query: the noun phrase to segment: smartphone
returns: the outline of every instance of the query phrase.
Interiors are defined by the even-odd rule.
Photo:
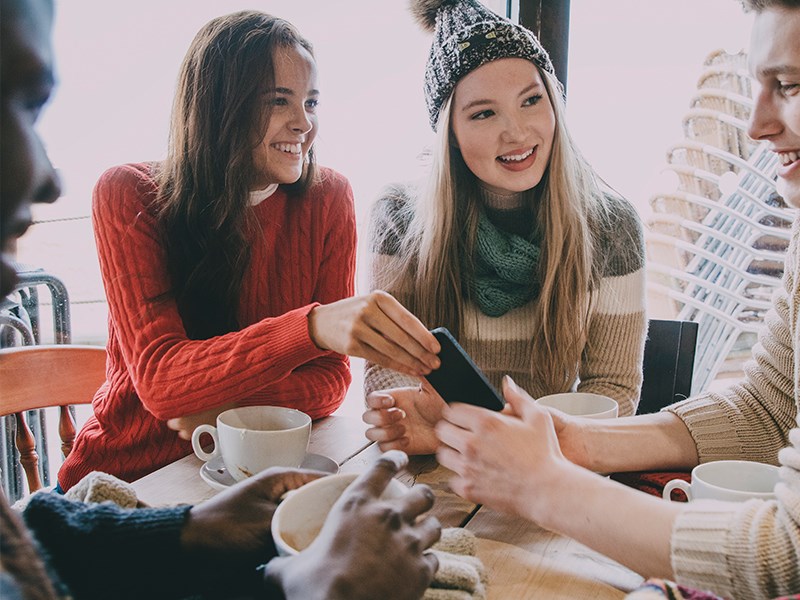
[[[447,403],[460,402],[474,405],[498,411],[504,407],[505,401],[470,357],[446,328],[441,327],[430,330],[442,346],[439,355],[441,366],[425,377],[430,384]]]

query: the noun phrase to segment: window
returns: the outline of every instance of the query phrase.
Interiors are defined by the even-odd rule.
[[[174,85],[180,62],[195,32],[212,17],[252,6],[237,0],[142,0],[134,4],[88,0],[57,5],[55,37],[61,86],[40,127],[52,159],[63,175],[65,195],[56,205],[34,207],[38,224],[19,244],[20,261],[52,272],[66,283],[72,303],[73,342],[105,342],[106,311],[88,214],[92,188],[102,170],[119,163],[161,159],[164,155]],[[746,45],[749,20],[734,0],[571,0],[568,119],[577,143],[601,175],[646,214],[648,197],[666,183],[659,179],[668,145],[681,139],[681,122],[706,54],[720,47],[736,50]],[[372,202],[386,183],[414,178],[424,173],[419,156],[431,139],[422,93],[423,71],[431,40],[410,17],[406,1],[376,3],[372,0],[309,1],[273,0],[266,9],[291,21],[315,45],[321,81],[320,130],[317,146],[320,163],[338,169],[350,179],[356,196],[361,246],[358,287],[364,292],[367,213]],[[522,0],[486,0],[499,14]]]

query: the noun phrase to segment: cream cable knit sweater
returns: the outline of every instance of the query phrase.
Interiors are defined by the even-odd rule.
[[[783,286],[774,294],[772,311],[766,316],[765,325],[753,350],[753,359],[745,369],[745,379],[722,394],[708,393],[665,408],[684,421],[694,439],[701,462],[724,459],[745,459],[781,465],[781,481],[776,488],[777,501],[756,501],[737,504],[696,500],[687,506],[675,523],[672,538],[672,562],[677,582],[691,587],[710,590],[729,599],[758,600],[800,592],[800,411],[800,342],[800,216],[794,223],[792,241],[787,254]]]

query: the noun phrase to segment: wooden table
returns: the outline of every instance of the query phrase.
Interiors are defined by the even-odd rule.
[[[478,555],[486,567],[489,578],[488,595],[489,599],[536,598],[561,599],[589,598],[598,599],[619,599],[642,583],[642,578],[614,561],[570,539],[545,530],[525,520],[504,515],[467,501],[450,492],[447,482],[452,472],[437,464],[434,457],[412,457],[408,468],[398,477],[409,485],[421,482],[430,485],[436,496],[436,503],[432,511],[445,527],[466,527],[478,536]],[[360,472],[380,454],[378,448],[363,436],[365,425],[353,417],[335,415],[313,423],[309,452],[330,456],[339,463],[341,472]],[[202,462],[192,454],[133,483],[139,499],[152,505],[201,502],[217,493],[201,479],[199,472]]]

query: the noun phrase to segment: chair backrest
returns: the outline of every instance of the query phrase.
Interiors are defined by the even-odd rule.
[[[52,345],[24,346],[0,349],[0,416],[14,415],[16,426],[15,440],[21,463],[27,479],[30,493],[42,487],[34,438],[24,416],[25,411],[51,407],[60,407],[59,428],[63,456],[67,456],[71,450],[75,435],[75,423],[69,409],[70,405],[91,403],[95,394],[105,380],[106,352],[102,347],[83,345],[58,344]]]
[[[649,323],[643,362],[643,382],[640,402],[637,413],[642,414],[656,412],[665,406],[690,396],[691,392],[698,327],[697,322],[687,321],[651,319]]]
[[[767,141],[752,141],[747,135],[746,122],[752,107],[752,91],[746,67],[746,54],[717,51],[705,58],[703,75],[683,121],[684,139],[669,149],[667,170],[676,175],[676,189],[653,195],[649,202],[654,214],[646,219],[648,301],[652,314],[681,321],[692,321],[698,324],[696,356],[691,394],[707,388],[721,372],[740,372],[770,305],[770,295],[780,284],[793,216],[777,194],[775,184],[778,162]]]

